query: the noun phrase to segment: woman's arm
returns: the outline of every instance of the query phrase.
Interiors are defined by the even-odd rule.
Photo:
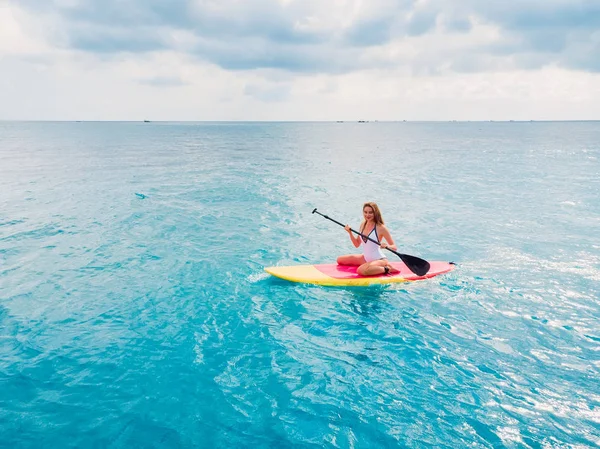
[[[358,236],[355,237],[353,234],[349,225],[346,225],[345,228],[346,232],[347,231],[354,246],[357,248],[360,246],[360,237]]]
[[[381,226],[380,232],[382,239],[381,237],[381,242],[380,246],[383,248],[387,247],[395,251],[397,250],[397,248],[391,235],[387,228],[385,226]],[[385,243],[382,241],[385,240]]]

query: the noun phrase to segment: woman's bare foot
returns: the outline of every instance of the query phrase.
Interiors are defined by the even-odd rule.
[[[386,268],[387,268],[386,273],[387,274],[392,274],[392,275],[400,273],[400,270],[391,265],[387,265]]]

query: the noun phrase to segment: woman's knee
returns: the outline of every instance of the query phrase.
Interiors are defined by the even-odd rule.
[[[358,266],[365,262],[361,255],[342,255],[337,258],[337,261],[338,265]]]

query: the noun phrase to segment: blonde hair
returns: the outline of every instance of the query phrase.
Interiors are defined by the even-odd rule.
[[[363,212],[366,207],[370,207],[373,211],[374,215],[374,221],[376,225],[383,225],[385,224],[381,213],[379,208],[376,203],[372,202],[367,202],[363,204]],[[366,220],[363,219],[363,220],[360,227],[361,232],[362,232],[366,224]]]

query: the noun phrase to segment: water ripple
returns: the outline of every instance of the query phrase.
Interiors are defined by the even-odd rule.
[[[600,247],[593,239],[600,215],[597,201],[599,124],[595,123],[477,124],[169,123],[0,123],[0,430],[6,447],[414,447],[598,447],[600,352]],[[363,200],[378,201],[403,253],[459,262],[455,272],[423,282],[371,288],[328,288],[295,284],[273,278],[262,271],[268,265],[323,263],[353,249],[341,228],[310,213],[315,206],[334,218],[358,225]]]

